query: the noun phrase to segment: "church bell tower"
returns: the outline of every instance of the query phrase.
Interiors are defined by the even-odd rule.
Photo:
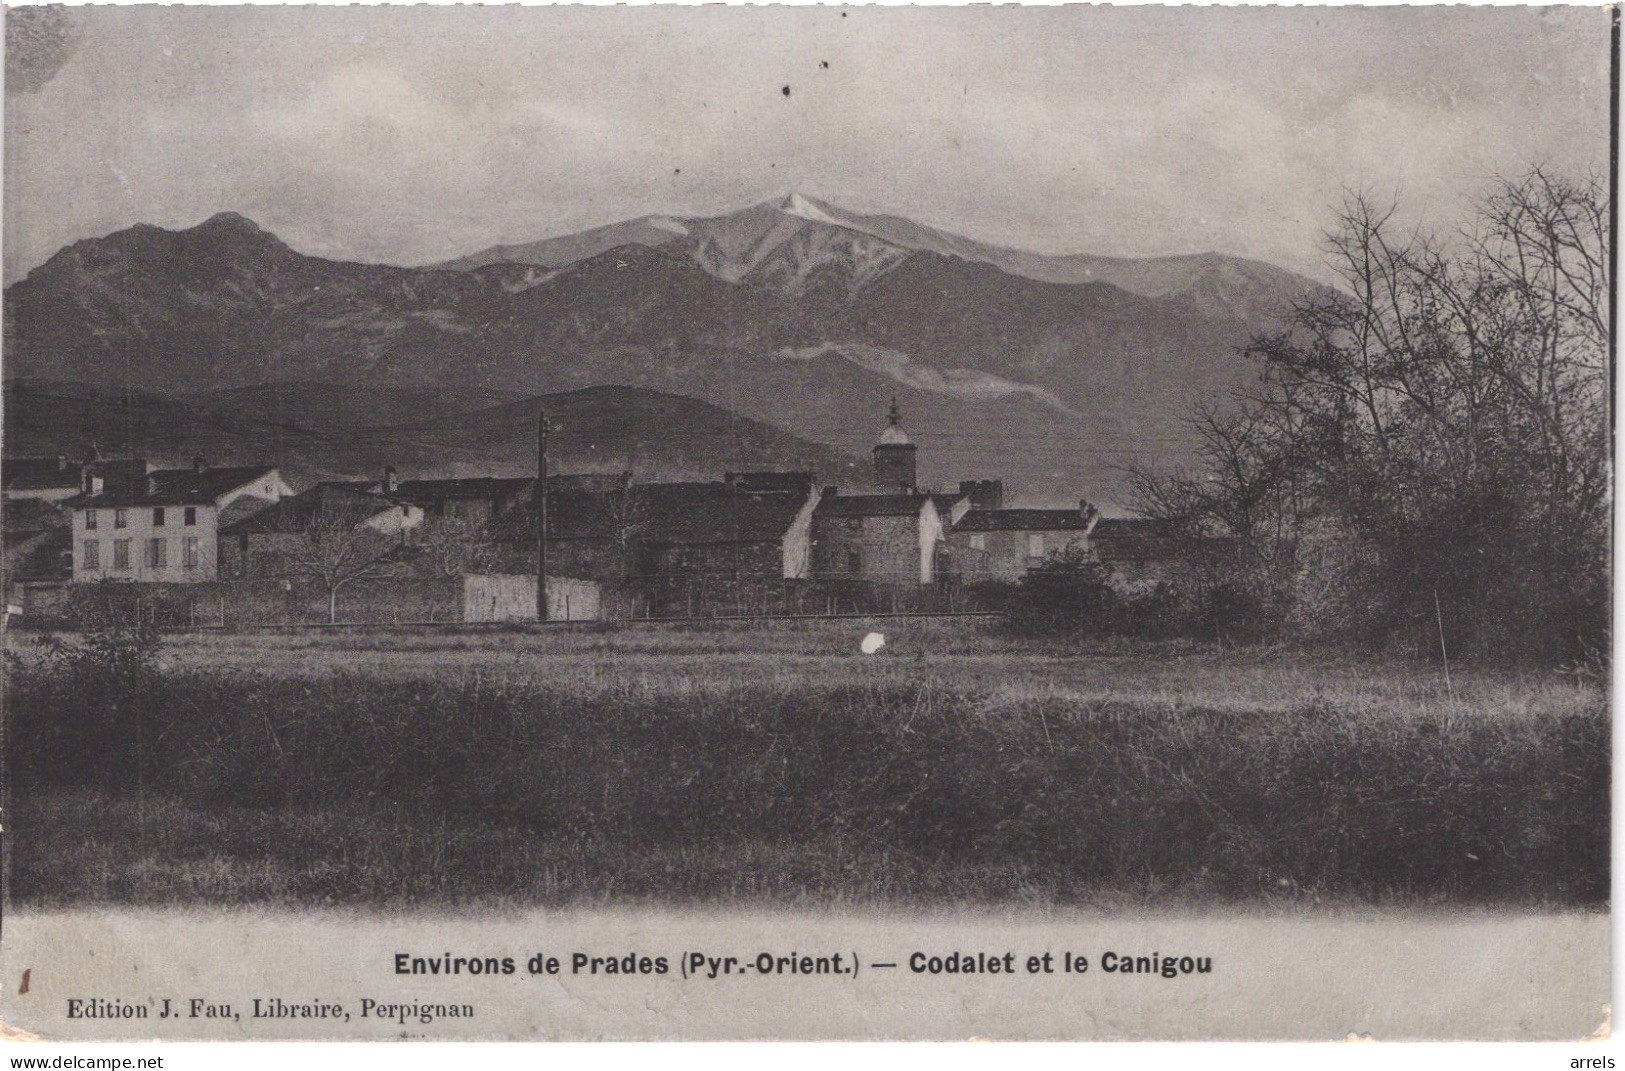
[[[899,407],[894,396],[889,411],[889,423],[873,450],[876,481],[889,493],[914,493],[917,487],[916,466],[916,447],[901,427]]]

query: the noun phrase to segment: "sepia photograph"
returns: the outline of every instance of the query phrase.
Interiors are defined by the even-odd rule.
[[[1548,1040],[1610,1034],[1614,244],[1619,12],[1614,7],[47,6],[5,8],[0,740],[0,1036],[27,1040]]]

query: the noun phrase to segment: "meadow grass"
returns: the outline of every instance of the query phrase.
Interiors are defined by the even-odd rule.
[[[394,632],[187,634],[169,638],[161,658],[168,667],[242,670],[284,677],[359,673],[386,678],[433,677],[551,683],[588,692],[636,683],[651,693],[763,683],[792,688],[838,680],[926,684],[971,688],[1010,698],[1047,695],[1080,700],[1118,698],[1137,702],[1276,710],[1323,702],[1351,712],[1431,713],[1447,709],[1479,716],[1511,717],[1587,710],[1605,701],[1596,681],[1556,673],[1454,666],[1450,689],[1438,665],[1352,655],[1343,650],[1292,645],[1218,648],[1185,640],[1150,642],[1125,639],[1040,641],[1011,636],[995,622],[979,620],[873,619],[865,620],[764,622],[748,630],[716,623],[633,625],[611,629],[424,634]],[[857,644],[870,630],[884,633],[888,645],[876,656],[861,655]],[[31,647],[26,640],[16,649],[26,660]]]
[[[8,692],[12,896],[24,903],[116,902],[430,904],[490,900],[530,904],[633,902],[979,904],[1291,902],[1598,905],[1607,897],[1609,736],[1606,694],[1571,678],[1458,669],[1448,692],[1434,668],[1279,647],[1222,651],[1185,644],[1031,645],[975,624],[890,620],[884,654],[857,654],[866,623],[531,633],[191,636],[172,639],[140,686],[54,670],[25,651]]]

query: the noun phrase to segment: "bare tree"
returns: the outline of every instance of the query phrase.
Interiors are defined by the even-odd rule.
[[[623,573],[640,574],[644,570],[640,555],[651,529],[651,504],[644,489],[631,482],[631,473],[627,472],[622,479],[604,482],[597,487],[594,504],[610,541],[612,554]]]
[[[429,522],[420,538],[413,546],[417,556],[438,577],[455,577],[489,571],[494,568],[499,556],[497,547],[490,538],[485,526],[469,518],[439,517]]]
[[[1598,642],[1606,617],[1609,472],[1607,354],[1609,277],[1605,186],[1597,180],[1578,184],[1537,169],[1521,180],[1500,183],[1463,230],[1441,237],[1399,229],[1393,209],[1356,194],[1347,198],[1325,247],[1341,285],[1297,306],[1286,331],[1254,341],[1248,352],[1263,363],[1263,389],[1223,417],[1209,409],[1196,414],[1201,460],[1194,473],[1130,472],[1140,505],[1153,515],[1225,529],[1282,579],[1307,532],[1330,532],[1351,560],[1379,563],[1357,574],[1371,622],[1386,634],[1435,622],[1437,595],[1455,639],[1495,653],[1561,655]]]
[[[313,517],[294,539],[285,542],[276,550],[277,564],[284,572],[307,580],[319,586],[327,596],[328,624],[337,622],[337,598],[340,590],[356,581],[401,575],[401,568],[396,556],[400,541],[369,526],[355,510],[325,511]]]

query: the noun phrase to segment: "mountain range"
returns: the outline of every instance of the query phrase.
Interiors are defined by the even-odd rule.
[[[1137,260],[1086,256],[1051,257],[979,243],[898,217],[854,214],[797,193],[718,217],[650,216],[572,235],[490,249],[450,263],[418,268],[347,263],[302,255],[243,217],[226,213],[179,232],[142,225],[68,246],[5,291],[5,373],[111,396],[127,391],[181,407],[206,424],[210,412],[262,412],[229,400],[301,396],[295,423],[336,443],[359,432],[406,449],[377,430],[419,426],[423,445],[412,463],[435,475],[503,454],[480,436],[501,406],[601,387],[635,388],[635,393],[583,395],[595,405],[626,404],[625,420],[649,416],[633,399],[679,395],[725,413],[699,426],[761,427],[786,439],[763,456],[815,456],[840,471],[875,442],[894,394],[920,452],[921,477],[938,485],[997,475],[1030,503],[1113,498],[1121,485],[1116,466],[1134,459],[1184,460],[1195,445],[1183,418],[1196,401],[1224,398],[1257,374],[1239,352],[1251,336],[1278,329],[1287,310],[1316,284],[1267,264],[1213,254]],[[667,443],[658,424],[615,442],[653,468],[734,467],[744,455],[734,438],[684,432],[690,443],[712,443],[712,459]],[[284,463],[338,475],[350,462],[305,440],[286,439]],[[375,460],[352,440],[356,468]],[[8,432],[23,415],[8,408]]]

